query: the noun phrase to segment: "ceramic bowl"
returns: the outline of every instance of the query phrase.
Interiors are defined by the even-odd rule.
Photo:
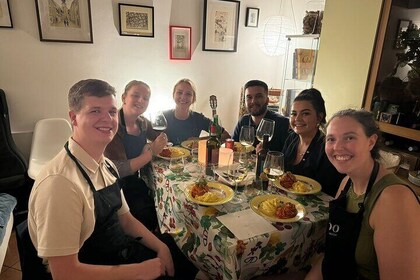
[[[420,186],[420,171],[410,171],[409,173],[408,180],[412,183],[418,186]]]

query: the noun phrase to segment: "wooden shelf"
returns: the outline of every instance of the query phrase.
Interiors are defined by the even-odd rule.
[[[408,128],[391,124],[386,123],[382,122],[377,122],[378,125],[381,131],[391,134],[399,136],[413,140],[418,141],[420,141],[420,131],[418,130]]]

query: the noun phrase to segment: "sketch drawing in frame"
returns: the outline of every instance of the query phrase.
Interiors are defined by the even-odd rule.
[[[125,4],[119,3],[119,14],[120,28],[119,32],[121,36],[151,37],[154,37],[154,7],[150,6],[135,5],[129,4]]]
[[[91,16],[90,0],[36,0],[36,7],[39,32],[41,41],[63,42],[84,43],[93,43],[92,23]]]
[[[259,8],[252,8],[248,7],[246,11],[246,19],[245,26],[248,27],[258,27],[259,15]]]
[[[170,60],[191,60],[191,27],[181,26],[170,26]]]
[[[0,28],[13,28],[12,18],[11,15],[9,3],[9,0],[0,0]]]
[[[240,5],[240,1],[228,0],[205,0],[204,6],[203,43],[202,51],[214,51],[235,52],[237,51],[238,29]]]

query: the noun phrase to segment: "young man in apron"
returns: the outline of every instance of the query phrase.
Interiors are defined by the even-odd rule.
[[[150,232],[147,228],[131,215],[124,197],[118,184],[115,166],[103,156],[103,152],[116,133],[118,126],[118,115],[116,105],[115,90],[108,83],[98,80],[82,80],[74,85],[70,90],[68,98],[70,110],[69,114],[73,129],[73,134],[63,149],[41,172],[36,180],[30,196],[28,222],[30,237],[40,257],[47,262],[53,278],[59,279],[154,279],[165,276],[174,277],[181,279],[193,279],[197,270],[185,258],[169,236],[161,236],[162,241]]]

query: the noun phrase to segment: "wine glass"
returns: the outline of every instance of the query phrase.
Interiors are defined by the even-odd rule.
[[[284,154],[280,152],[276,151],[268,151],[267,156],[263,165],[263,171],[271,183],[271,188],[272,190],[272,185],[274,181],[280,177],[284,172]]]
[[[263,137],[264,135],[268,135],[269,136],[269,140],[270,142],[274,134],[275,123],[273,120],[265,119],[266,118],[262,119],[257,129],[256,134],[257,139],[261,142],[263,141]]]
[[[248,147],[252,146],[254,142],[255,138],[255,136],[254,127],[246,125],[245,125],[241,127],[239,138],[239,142],[244,146],[246,151],[248,151]]]
[[[158,111],[160,112],[150,114],[150,120],[153,130],[157,131],[158,132],[163,132],[167,127],[167,121],[162,111]]]
[[[170,159],[169,168],[174,174],[179,174],[183,172],[184,170],[185,161],[184,163],[184,157],[175,157],[177,158],[172,158]]]
[[[229,160],[228,170],[227,175],[230,180],[233,181],[235,186],[235,191],[234,189],[235,194],[232,200],[231,199],[231,203],[238,204],[243,202],[245,198],[244,198],[243,194],[238,192],[238,183],[240,183],[247,177],[248,171],[247,167],[248,161],[244,158],[246,157],[246,153],[240,153],[239,156],[235,156],[233,152],[230,157],[233,157],[233,160]]]

